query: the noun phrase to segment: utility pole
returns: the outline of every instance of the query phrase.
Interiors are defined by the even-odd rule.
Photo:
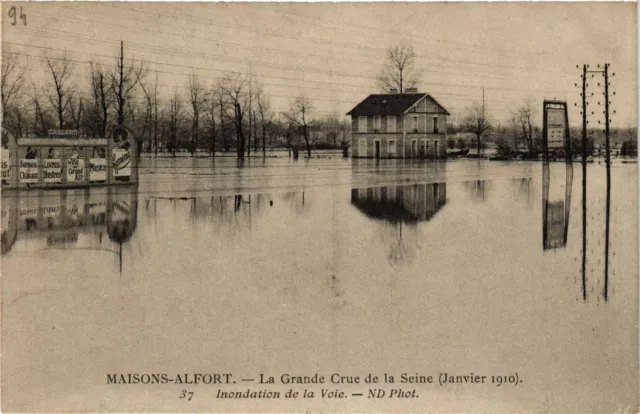
[[[587,64],[583,65],[582,84],[582,157],[582,228],[583,232],[582,243],[582,280],[583,300],[586,300],[587,293],[586,282],[586,262],[587,234],[587,217],[586,204],[587,182],[587,123],[586,100],[586,84]]]
[[[485,90],[483,87],[482,94],[482,128],[483,134],[486,127],[485,108]],[[480,147],[484,147],[484,137],[481,137],[482,141],[482,145],[479,145],[478,152],[478,157],[480,157],[481,149]],[[482,152],[483,154],[483,149]]]
[[[249,63],[249,109],[248,113],[249,117],[249,132],[247,150],[247,154],[248,158],[250,156],[251,148],[252,123],[252,96],[253,98],[252,91],[252,82],[251,63]]]
[[[585,270],[586,252],[586,168],[587,140],[586,136],[587,114],[586,89],[588,85],[586,82],[587,73],[592,73],[592,78],[597,74],[602,74],[604,78],[604,99],[605,133],[605,156],[606,178],[606,198],[605,231],[604,283],[603,296],[605,301],[608,301],[609,257],[610,213],[610,207],[611,199],[610,192],[611,188],[610,153],[610,121],[609,107],[610,103],[609,98],[609,64],[605,63],[602,70],[588,70],[589,65],[583,65],[582,86],[582,93],[583,141],[583,207],[583,260],[582,264],[583,282],[583,296],[586,300]],[[600,101],[596,103],[600,106]],[[600,82],[596,85],[600,86]]]
[[[608,278],[609,256],[609,234],[610,212],[610,191],[611,183],[610,160],[610,143],[609,128],[610,124],[609,111],[609,86],[608,71],[609,63],[604,63],[604,75],[605,117],[605,151],[606,173],[606,213],[605,248],[605,266],[604,289],[604,300],[608,301]]]

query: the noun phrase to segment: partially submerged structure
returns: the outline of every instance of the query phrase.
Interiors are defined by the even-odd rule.
[[[447,120],[449,112],[430,95],[425,93],[397,93],[395,94],[375,94],[368,97],[346,114],[352,117],[352,128],[353,158],[446,158]]]

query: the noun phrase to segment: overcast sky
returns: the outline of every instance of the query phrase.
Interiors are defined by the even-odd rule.
[[[511,111],[523,102],[531,101],[538,110],[537,122],[541,124],[542,99],[566,99],[571,107],[570,122],[579,126],[580,90],[573,85],[581,82],[577,65],[610,63],[615,76],[611,79],[613,126],[624,127],[637,124],[637,13],[635,3],[292,3],[223,4],[219,3],[93,3],[3,3],[3,53],[16,53],[28,62],[30,79],[44,86],[46,77],[42,56],[45,51],[53,56],[67,55],[76,62],[74,75],[80,91],[88,92],[88,60],[113,65],[118,54],[120,40],[124,41],[125,57],[145,61],[153,80],[158,73],[159,87],[167,97],[177,85],[186,102],[188,75],[195,69],[205,84],[214,84],[226,71],[251,72],[263,86],[274,110],[285,110],[294,96],[305,95],[312,99],[318,116],[334,113],[342,116],[369,94],[379,92],[374,79],[385,61],[385,49],[400,42],[412,44],[418,54],[417,65],[423,70],[418,90],[431,94],[455,116],[462,116],[466,107],[481,101],[484,87],[487,112],[498,122],[507,122]],[[10,4],[23,8],[28,24],[12,26],[6,16]],[[594,78],[589,84],[595,106],[603,92],[601,79]],[[590,119],[590,126],[603,119],[602,107],[595,107]]]

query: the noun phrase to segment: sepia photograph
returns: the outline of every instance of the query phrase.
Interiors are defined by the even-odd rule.
[[[640,411],[638,240],[638,14],[636,2],[258,2],[10,1],[0,4],[2,138],[0,296],[0,404],[2,413],[370,413],[636,413]]]

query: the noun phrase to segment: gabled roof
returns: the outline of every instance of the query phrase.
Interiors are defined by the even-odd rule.
[[[345,115],[360,116],[383,115],[402,115],[424,97],[430,97],[445,114],[449,115],[448,111],[443,107],[432,97],[425,93],[408,93],[404,94],[373,94],[369,96]]]

